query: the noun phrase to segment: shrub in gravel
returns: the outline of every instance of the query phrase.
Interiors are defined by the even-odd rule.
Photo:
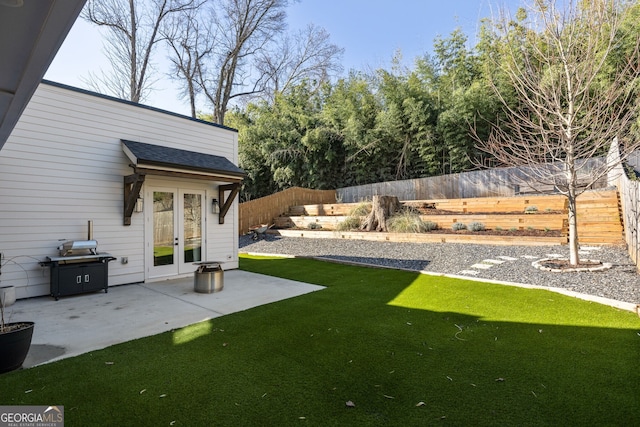
[[[465,230],[467,229],[467,226],[463,223],[456,222],[452,224],[452,230],[456,231]]]
[[[481,231],[485,230],[485,226],[483,223],[477,222],[473,222],[468,224],[467,229],[471,231]]]

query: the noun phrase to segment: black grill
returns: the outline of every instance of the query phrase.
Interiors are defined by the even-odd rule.
[[[108,293],[108,262],[117,259],[108,253],[100,253],[97,249],[97,242],[92,237],[92,222],[89,220],[89,239],[85,241],[67,241],[58,247],[60,256],[54,257],[47,257],[47,261],[40,264],[50,266],[50,294],[57,300],[62,296],[66,296],[103,290]]]

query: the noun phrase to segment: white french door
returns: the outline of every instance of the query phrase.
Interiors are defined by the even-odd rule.
[[[204,260],[204,255],[205,199],[205,191],[170,188],[156,187],[149,189],[146,195],[147,205],[151,205],[150,209],[145,209],[148,213],[147,219],[148,253],[147,260],[149,267],[148,278],[155,278],[185,274],[195,271],[194,263]]]

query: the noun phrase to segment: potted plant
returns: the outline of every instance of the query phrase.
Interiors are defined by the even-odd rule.
[[[13,323],[5,322],[5,309],[6,293],[3,291],[0,295],[0,373],[8,372],[17,369],[21,367],[26,357],[30,347],[34,328],[34,322],[15,322]],[[0,263],[0,270],[2,266]]]

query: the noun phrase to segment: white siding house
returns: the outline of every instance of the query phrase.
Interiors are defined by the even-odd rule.
[[[195,271],[194,261],[221,261],[225,270],[238,268],[238,210],[236,190],[244,174],[238,167],[238,133],[232,129],[50,82],[43,82],[38,88],[0,152],[0,252],[2,257],[1,286],[15,286],[17,298],[48,295],[50,291],[49,267],[40,265],[49,256],[58,256],[57,247],[65,240],[87,240],[88,220],[93,223],[93,238],[98,241],[98,252],[109,252],[116,260],[109,263],[108,286],[189,276]],[[135,185],[127,185],[124,177],[137,177],[142,186],[137,199],[142,211],[130,213],[127,226],[126,195]],[[151,145],[170,157],[166,162],[136,157],[126,143],[139,150]],[[217,169],[175,162],[174,156],[192,160],[195,152],[223,167]],[[223,213],[213,213],[212,204],[216,198]],[[176,258],[167,260],[172,251]]]

